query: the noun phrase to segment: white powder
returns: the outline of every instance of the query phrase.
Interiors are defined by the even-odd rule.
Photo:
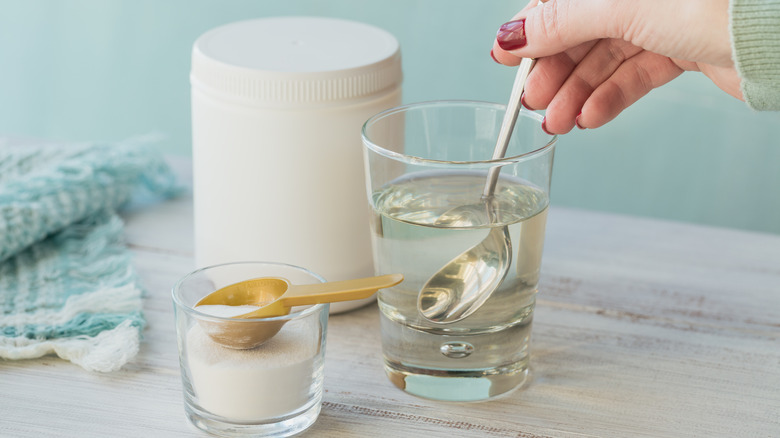
[[[228,305],[201,305],[194,307],[197,311],[214,316],[223,317],[232,317],[248,313],[258,309],[261,306],[249,305],[230,306]]]
[[[246,350],[230,349],[216,343],[196,323],[187,334],[187,355],[192,385],[201,407],[214,414],[238,421],[255,421],[288,415],[300,409],[317,395],[322,377],[322,361],[319,355],[321,332],[315,317],[302,320],[295,320],[287,323],[278,334],[257,348]]]

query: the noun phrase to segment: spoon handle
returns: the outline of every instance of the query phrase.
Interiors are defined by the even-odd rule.
[[[285,307],[345,301],[367,298],[380,289],[393,286],[401,282],[404,278],[402,274],[391,274],[380,276],[332,282],[303,285],[292,285],[280,300]]]
[[[520,101],[525,87],[525,83],[535,63],[535,59],[531,58],[523,58],[517,71],[507,107],[499,132],[492,159],[494,160],[503,158],[506,152],[512,132],[514,128],[520,109],[521,105]],[[488,177],[483,192],[483,198],[491,198],[495,189],[501,167],[497,165],[490,168],[488,173]]]

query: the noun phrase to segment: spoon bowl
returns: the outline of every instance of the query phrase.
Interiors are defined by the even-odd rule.
[[[471,315],[479,309],[500,285],[508,272],[512,259],[511,255],[512,247],[508,229],[506,225],[493,227],[484,240],[453,259],[431,276],[419,293],[417,305],[419,314],[428,321],[445,324],[459,321]],[[520,109],[520,102],[527,78],[536,60],[525,57],[519,66],[494,150],[493,160],[504,158]],[[495,165],[489,169],[480,204],[457,207],[443,214],[437,222],[438,225],[467,224],[484,208],[491,224],[498,222],[494,197],[494,193],[502,165]]]
[[[508,273],[512,257],[510,235],[506,226],[492,227],[486,238],[448,263],[424,285],[418,297],[418,309],[425,318],[433,322],[446,323],[462,320],[478,310],[500,285]]]
[[[367,298],[380,289],[393,286],[403,281],[403,274],[391,274],[381,276],[341,281],[300,285],[293,285],[287,279],[279,277],[266,277],[251,279],[229,285],[207,295],[195,304],[195,311],[200,306],[214,305],[229,306],[241,306],[250,305],[257,306],[257,309],[228,318],[202,317],[199,322],[209,336],[216,342],[227,347],[237,349],[248,349],[257,347],[277,334],[286,322],[286,319],[275,318],[289,314],[292,307],[353,300]]]

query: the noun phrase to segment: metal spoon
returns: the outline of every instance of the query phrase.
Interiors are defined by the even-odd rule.
[[[437,323],[452,323],[462,320],[477,311],[500,285],[506,276],[512,261],[512,253],[511,240],[507,226],[494,226],[483,241],[451,260],[428,280],[419,293],[417,306],[419,313],[427,320]],[[493,160],[501,159],[505,155],[520,109],[520,100],[530,71],[535,63],[534,59],[524,58],[519,66],[494,150]],[[489,169],[486,183],[481,198],[481,205],[486,211],[487,218],[494,224],[498,221],[495,202],[493,195],[502,165],[496,165]],[[435,223],[439,225],[457,226],[468,221],[474,214],[475,206],[464,206],[445,213]]]
[[[275,335],[287,321],[272,318],[289,314],[291,307],[324,303],[346,301],[367,298],[380,289],[393,286],[403,281],[403,274],[391,274],[382,276],[332,282],[301,285],[293,285],[287,279],[279,277],[267,277],[252,279],[229,285],[207,295],[196,303],[195,307],[209,305],[223,305],[232,306],[257,305],[258,309],[229,318],[199,318],[199,322],[207,334],[216,342],[230,348],[245,349],[257,347]]]

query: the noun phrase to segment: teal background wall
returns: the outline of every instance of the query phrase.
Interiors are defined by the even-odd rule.
[[[496,29],[517,11],[525,1],[423,0],[273,0],[0,0],[0,136],[76,141],[115,141],[153,131],[167,136],[161,146],[168,154],[190,154],[189,89],[188,75],[192,41],[208,29],[232,21],[272,15],[310,15],[346,18],[377,25],[393,33],[401,42],[405,74],[404,102],[440,99],[471,99],[506,102],[515,71],[494,63],[488,55]],[[573,132],[560,138],[552,193],[554,205],[567,206],[780,233],[780,113],[758,113],[724,94],[700,74],[690,73],[652,93],[604,128]]]

